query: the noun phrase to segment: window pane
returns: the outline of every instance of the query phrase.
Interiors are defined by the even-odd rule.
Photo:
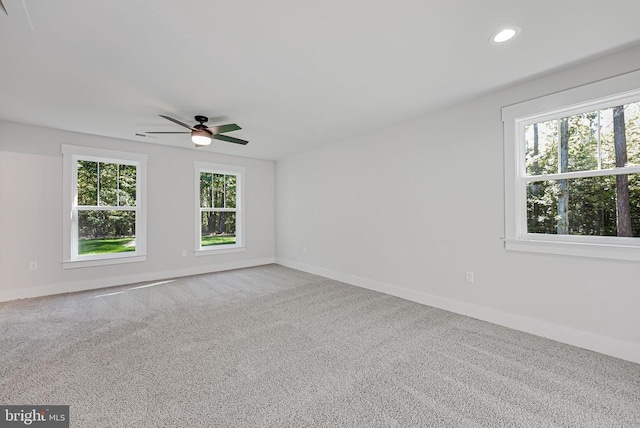
[[[135,251],[135,211],[129,211],[84,210],[78,212],[78,255],[119,253]]]
[[[79,160],[77,166],[77,179],[78,201],[79,206],[97,206],[98,164],[99,163],[90,161]]]
[[[629,176],[625,175],[542,181],[527,183],[527,232],[532,233],[603,236],[640,236],[640,175],[634,174]],[[617,215],[618,209],[629,214],[620,216],[623,221],[626,217],[628,228],[624,222],[618,225]],[[628,195],[624,192],[628,188]]]
[[[136,166],[130,165],[119,165],[119,179],[118,202],[118,206],[129,206],[131,207],[136,206],[136,188],[137,170]]]
[[[224,198],[225,176],[222,174],[213,174],[213,207],[218,208],[224,208]]]
[[[100,163],[99,164],[99,206],[117,206],[117,189],[118,165],[111,163]]]
[[[200,172],[200,207],[207,208],[212,208],[212,195],[213,175],[210,173]]]
[[[526,154],[526,171],[527,175],[536,175],[557,173],[558,162],[557,135],[557,120],[547,122],[543,122],[525,126],[525,132]]]
[[[627,105],[614,107],[601,111],[602,164],[604,168],[613,168],[617,166],[625,166],[640,165],[640,103],[627,104]],[[622,127],[616,127],[614,117],[619,121],[618,124],[624,123],[624,132],[622,132]],[[616,137],[618,137],[618,149],[616,153]],[[620,139],[623,134],[624,138]]]
[[[225,208],[236,208],[236,176],[232,175],[226,175],[225,178]]]
[[[228,244],[236,244],[236,212],[201,212],[201,246],[206,246]]]
[[[593,112],[584,113],[560,119],[559,123],[560,165],[560,172],[568,172],[598,170],[598,111]]]
[[[613,108],[600,110],[600,118],[601,124],[600,128],[601,132],[601,143],[602,169],[615,168],[615,152],[614,141],[613,118]]]
[[[640,102],[632,103],[625,106],[625,123],[627,144],[628,160],[628,164],[636,166],[640,165]]]

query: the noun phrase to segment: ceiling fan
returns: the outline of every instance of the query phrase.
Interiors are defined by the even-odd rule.
[[[221,134],[241,129],[241,127],[236,124],[230,124],[214,126],[209,126],[203,125],[208,121],[208,117],[197,115],[194,117],[198,124],[191,126],[176,119],[163,115],[158,115],[161,117],[191,130],[191,132],[154,132],[156,131],[145,132],[148,134],[191,134],[191,138],[196,147],[205,146],[211,144],[213,138],[214,139],[237,144],[246,145],[248,141],[224,135]]]

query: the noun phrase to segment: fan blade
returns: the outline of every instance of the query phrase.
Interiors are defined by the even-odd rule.
[[[207,130],[211,132],[213,134],[219,134],[233,131],[242,129],[241,127],[236,124],[225,124],[227,125],[223,125],[213,126],[207,127]]]
[[[211,123],[222,123],[230,120],[231,119],[227,116],[210,116],[208,122]]]
[[[146,134],[189,134],[192,132],[161,132],[151,131],[147,131]]]
[[[180,121],[175,119],[168,116],[163,115],[159,115],[159,116],[175,123],[184,127],[193,130],[197,130],[191,126]]]
[[[249,142],[247,141],[228,136],[219,134],[215,134],[211,136],[213,137],[211,138],[215,139],[228,142],[238,144],[245,145]]]

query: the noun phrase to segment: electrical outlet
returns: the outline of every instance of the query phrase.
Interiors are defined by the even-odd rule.
[[[467,273],[466,271],[466,283],[474,283],[474,272],[472,272],[468,271]]]
[[[29,271],[37,271],[38,269],[38,262],[36,261],[31,261],[29,264]]]
[[[187,255],[187,250],[184,250],[184,248],[181,252],[181,256],[186,257]]]

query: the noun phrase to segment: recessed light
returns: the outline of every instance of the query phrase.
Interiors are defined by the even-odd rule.
[[[501,30],[493,34],[490,39],[490,43],[495,44],[500,44],[510,40],[514,38],[520,34],[521,29],[517,27],[510,27]]]

